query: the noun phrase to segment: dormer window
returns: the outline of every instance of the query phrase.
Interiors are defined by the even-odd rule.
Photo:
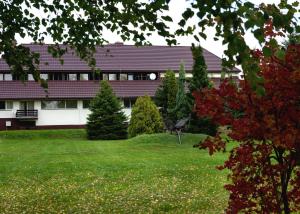
[[[89,74],[80,74],[80,80],[89,80]]]
[[[28,74],[28,81],[34,81],[34,78],[32,74]]]
[[[0,81],[12,81],[13,79],[12,74],[0,74]]]
[[[68,80],[72,81],[76,81],[77,79],[77,74],[68,74]]]

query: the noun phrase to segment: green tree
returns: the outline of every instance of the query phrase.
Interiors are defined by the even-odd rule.
[[[193,62],[194,60],[192,74],[193,75],[190,81],[189,87],[189,91],[188,96],[191,108],[191,119],[189,124],[188,131],[192,133],[202,133],[210,135],[215,135],[217,131],[217,126],[208,118],[202,117],[198,117],[196,113],[193,110],[195,99],[193,95],[193,92],[200,91],[205,88],[207,88],[211,86],[208,76],[207,67],[201,46],[192,46]]]
[[[185,86],[186,88],[185,81],[186,83],[185,74],[185,70],[183,62],[182,64],[181,62],[180,66],[178,82],[178,88],[176,96],[176,103],[175,108],[170,111],[175,114],[177,120],[185,118],[189,116],[191,112],[191,109],[188,98],[187,96]]]
[[[201,46],[195,46],[193,45],[191,49],[192,50],[193,58],[193,68],[192,73],[193,77],[191,79],[189,86],[190,95],[192,96],[191,92],[198,90],[202,90],[200,89],[208,87],[210,86],[210,82],[208,76],[207,67],[204,56],[203,55],[203,51]]]
[[[158,133],[163,131],[163,124],[161,116],[158,110],[156,105],[153,102],[150,97],[146,95],[147,96],[139,97],[137,100],[132,109],[131,117],[130,122],[129,129],[128,127],[129,136],[132,137],[142,134],[147,134]]]
[[[161,107],[161,110],[163,118],[166,125],[167,121],[169,121],[173,124],[176,120],[176,115],[175,115],[169,111],[173,109],[174,109],[176,105],[176,99],[177,89],[178,89],[176,77],[174,72],[170,70],[167,70],[164,77],[162,80],[162,83],[158,89],[157,89],[154,100],[157,106]]]
[[[122,112],[122,107],[120,102],[113,92],[112,88],[107,81],[101,81],[101,89],[92,101],[89,109],[90,109],[91,113],[88,117],[87,126],[86,124],[87,135],[89,139],[102,139],[106,140],[111,139],[123,139],[127,138],[127,132],[126,117],[123,111]]]

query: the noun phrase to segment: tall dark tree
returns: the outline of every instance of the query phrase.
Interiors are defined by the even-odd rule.
[[[201,46],[195,46],[193,45],[191,49],[192,50],[193,58],[193,67],[192,74],[193,76],[190,82],[189,86],[190,94],[194,91],[203,89],[202,88],[210,87],[210,82],[208,76],[207,67],[204,56],[203,55],[203,50]]]
[[[107,81],[101,81],[101,88],[97,95],[92,101],[89,109],[90,109],[91,113],[88,117],[88,121],[86,127],[88,139],[102,139],[106,140],[111,139],[122,139],[127,138],[127,132],[126,117],[123,111],[122,112],[122,107],[120,102],[113,92],[112,88]]]
[[[189,125],[188,131],[192,133],[202,133],[210,135],[215,135],[217,130],[217,126],[208,118],[203,117],[199,118],[195,112],[193,112],[193,108],[195,101],[193,94],[195,92],[200,91],[205,88],[207,88],[211,86],[208,76],[207,67],[204,56],[203,55],[203,50],[201,46],[192,46],[193,62],[194,60],[192,74],[193,76],[190,81],[189,87],[189,91],[188,96],[191,108],[191,119]]]
[[[176,96],[178,88],[177,83],[177,82],[174,71],[169,70],[167,71],[166,71],[165,75],[162,80],[162,83],[158,89],[157,89],[154,100],[157,106],[161,107],[161,112],[166,126],[173,124],[176,120],[176,115],[173,115],[175,114],[170,111],[175,108],[176,104]]]

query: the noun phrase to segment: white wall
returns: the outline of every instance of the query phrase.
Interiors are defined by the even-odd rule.
[[[59,109],[51,110],[41,109],[41,101],[34,101],[34,109],[38,110],[38,118],[36,121],[36,126],[59,125],[85,125],[87,121],[87,118],[90,112],[88,109],[83,109],[83,102],[78,100],[78,104],[77,109]],[[20,109],[20,103],[19,101],[15,101],[13,105],[13,110],[8,110],[0,111],[0,118],[15,118],[15,114],[18,109]],[[131,109],[124,109],[123,110],[125,114],[128,118],[129,120],[131,113]]]

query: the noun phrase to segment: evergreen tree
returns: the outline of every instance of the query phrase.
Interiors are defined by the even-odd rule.
[[[156,105],[153,102],[150,97],[146,95],[147,96],[139,97],[137,100],[132,109],[132,111],[129,128],[128,129],[130,138],[141,134],[147,134],[158,133],[163,131],[163,124],[161,116],[158,110]]]
[[[175,114],[177,120],[185,118],[189,116],[191,111],[191,108],[188,99],[185,89],[185,80],[186,82],[185,75],[185,70],[183,62],[182,64],[181,62],[180,66],[178,82],[178,88],[176,96],[176,104],[175,108],[170,111],[171,112]]]
[[[209,87],[210,83],[208,76],[207,67],[201,46],[197,46],[196,48],[193,44],[192,49],[193,59],[194,61],[192,73],[193,76],[190,82],[189,87],[190,95],[191,97],[192,92],[197,90],[201,90],[203,88]],[[193,100],[193,104],[194,102],[194,98],[192,98]]]
[[[169,122],[174,123],[175,123],[176,119],[176,116],[170,112],[170,110],[175,108],[176,104],[177,84],[177,83],[174,71],[169,70],[167,71],[166,71],[165,75],[159,88],[157,89],[154,100],[157,106],[161,107],[161,111],[165,124]]]
[[[188,131],[192,133],[202,133],[210,135],[215,135],[217,130],[217,126],[208,118],[199,118],[193,111],[194,101],[195,103],[194,97],[192,94],[193,92],[202,90],[203,89],[211,86],[208,76],[207,67],[201,46],[197,46],[197,47],[193,45],[192,48],[193,59],[194,61],[192,73],[193,76],[190,82],[189,87],[189,91],[188,96],[192,114],[191,115],[191,119],[189,125]]]
[[[97,95],[92,101],[89,109],[90,109],[91,113],[88,117],[88,121],[86,127],[87,131],[87,135],[89,139],[106,139],[104,140],[113,139],[122,139],[127,138],[127,127],[125,122],[127,118],[122,110],[122,107],[120,102],[113,92],[112,88],[107,81],[101,81],[101,88]]]

